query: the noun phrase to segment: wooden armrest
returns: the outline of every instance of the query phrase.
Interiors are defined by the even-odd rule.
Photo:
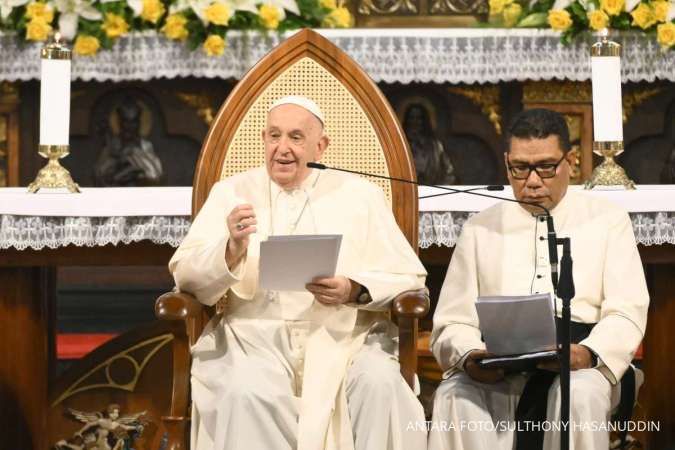
[[[429,310],[430,305],[430,301],[427,288],[422,289],[406,291],[393,298],[392,309],[396,316],[404,318],[421,318],[425,316]]]
[[[197,301],[195,297],[186,293],[172,291],[162,295],[155,301],[155,314],[158,319],[165,320],[183,320],[200,318],[203,305]]]

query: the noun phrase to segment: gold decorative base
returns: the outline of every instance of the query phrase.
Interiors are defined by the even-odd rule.
[[[39,154],[49,159],[47,165],[40,170],[35,180],[28,187],[29,193],[35,193],[42,188],[67,188],[70,193],[80,193],[79,186],[73,180],[70,173],[57,161],[69,154],[69,145],[41,145],[39,149]]]
[[[585,182],[584,189],[591,189],[596,186],[624,186],[625,189],[635,189],[635,183],[629,179],[624,169],[615,162],[614,157],[623,151],[623,142],[618,141],[616,142],[594,142],[594,153],[598,154],[604,157],[604,161],[593,170],[590,181]]]

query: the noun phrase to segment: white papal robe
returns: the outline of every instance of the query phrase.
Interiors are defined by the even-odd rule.
[[[476,382],[462,372],[465,358],[473,349],[484,349],[475,304],[477,296],[518,295],[552,292],[546,235],[546,219],[534,217],[516,203],[502,202],[470,218],[465,224],[453,255],[435,313],[431,344],[435,356],[444,371],[444,379],[436,394],[432,429],[429,442],[430,450],[451,449],[455,450],[512,449],[513,433],[509,431],[474,432],[452,428],[451,423],[458,424],[462,421],[513,421],[516,406],[526,379],[523,375],[510,376],[493,386]],[[571,304],[572,321],[597,324],[588,337],[580,342],[598,355],[598,368],[573,371],[571,375],[571,421],[581,423],[606,421],[610,410],[618,401],[617,383],[627,368],[644,335],[649,300],[644,274],[628,214],[619,207],[601,198],[569,191],[552,211],[558,237],[570,237],[576,295]],[[583,433],[582,426],[572,429],[571,449],[608,449],[607,432]],[[548,393],[548,420],[557,420],[559,408],[559,389],[557,381]],[[546,449],[558,448],[559,439],[555,433],[546,433],[544,443]],[[561,311],[561,300],[557,298],[557,312]]]
[[[211,306],[226,295],[225,312],[209,324],[192,350],[192,395],[193,403],[192,448],[198,450],[353,449],[413,450],[427,447],[425,432],[410,431],[409,422],[424,421],[422,406],[400,375],[395,353],[397,331],[387,316],[393,297],[406,290],[423,288],[426,271],[399,229],[380,188],[358,177],[314,170],[298,189],[285,191],[270,180],[264,166],[233,176],[216,184],[169,266],[179,290],[194,294],[200,302]],[[339,234],[343,236],[336,271],[366,287],[373,300],[366,305],[325,306],[315,301],[309,292],[269,292],[258,287],[259,246],[268,236],[285,234]],[[251,235],[246,257],[236,268],[228,268],[224,259],[228,235],[226,217],[237,204],[252,203],[257,219],[257,232]]]

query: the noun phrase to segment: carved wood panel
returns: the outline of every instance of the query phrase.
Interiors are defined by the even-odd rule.
[[[488,15],[488,5],[487,0],[356,0],[353,8],[357,26],[374,27],[455,27],[476,25],[478,17]]]

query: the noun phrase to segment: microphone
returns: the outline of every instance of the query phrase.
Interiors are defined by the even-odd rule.
[[[307,162],[306,167],[322,170],[333,170],[365,176],[407,183],[422,186],[437,188],[449,192],[434,195],[445,195],[463,193],[517,203],[536,207],[544,211],[546,217],[547,227],[547,235],[549,255],[549,260],[551,267],[551,279],[555,295],[557,295],[558,281],[558,262],[557,239],[552,216],[547,208],[539,204],[477,192],[474,191],[485,188],[474,188],[466,190],[456,189],[445,186],[433,185],[396,177],[391,177],[346,169],[327,166],[321,163],[313,162]],[[486,186],[487,191],[503,190],[503,186],[495,186]]]
[[[554,292],[557,296],[558,284],[558,254],[557,247],[558,243],[553,221],[553,217],[549,213],[546,217],[547,227],[547,238],[549,258],[551,269],[551,279]]]

